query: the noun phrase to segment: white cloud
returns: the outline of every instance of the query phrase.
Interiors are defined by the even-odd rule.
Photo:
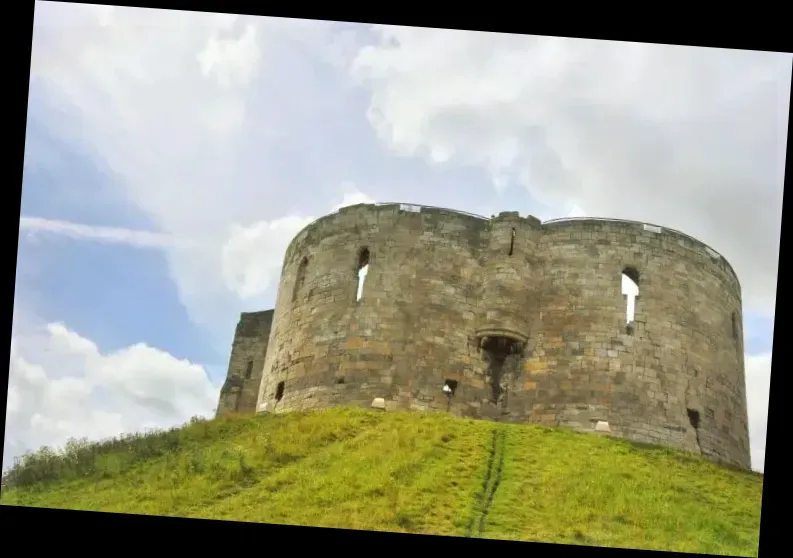
[[[49,133],[91,156],[100,166],[111,170],[112,189],[145,215],[162,237],[124,235],[133,244],[157,244],[163,251],[181,301],[196,324],[204,326],[225,343],[228,317],[252,304],[270,304],[260,297],[273,283],[287,242],[297,223],[304,222],[303,207],[332,206],[316,194],[319,180],[328,179],[319,168],[327,162],[320,153],[302,184],[294,167],[307,167],[313,154],[302,151],[305,142],[294,139],[324,128],[323,118],[337,110],[335,102],[306,85],[322,63],[336,69],[352,56],[354,35],[347,24],[222,14],[37,2],[31,69],[31,87],[51,110],[46,122]],[[96,231],[71,229],[71,235],[97,239]],[[47,164],[42,154],[31,154],[28,163]],[[159,242],[159,238],[179,239],[179,243]]]
[[[247,227],[232,224],[231,233],[223,247],[223,258],[222,269],[227,287],[243,300],[258,300],[277,282],[282,266],[287,246],[298,232],[318,217],[313,216],[301,217],[295,215],[269,221],[259,221]],[[343,207],[363,203],[374,203],[374,199],[359,190],[350,183],[345,183],[342,202],[333,207],[331,211],[337,211]]]
[[[746,369],[747,399],[749,418],[750,441],[752,462],[752,468],[762,472],[764,468],[769,393],[770,389],[770,378],[772,357],[770,352],[756,355],[746,355]]]
[[[32,84],[51,105],[62,109],[47,122],[50,131],[62,140],[78,146],[104,167],[112,169],[116,191],[146,215],[161,234],[190,241],[191,245],[162,245],[182,303],[197,323],[213,328],[236,309],[222,272],[223,249],[232,226],[290,214],[288,187],[269,182],[271,159],[266,155],[281,133],[283,106],[273,107],[268,86],[286,75],[276,68],[279,42],[309,37],[315,24],[218,14],[85,5],[38,3],[31,69]]]
[[[227,288],[243,301],[260,302],[263,296],[277,283],[287,246],[297,233],[317,217],[288,216],[270,221],[258,221],[249,226],[232,225],[224,243],[218,247],[221,259],[219,267]],[[183,254],[198,249],[200,243],[188,239],[147,231],[87,225],[65,221],[23,216],[20,220],[20,231],[28,234],[28,239],[37,240],[40,233],[48,233],[76,239],[112,243],[142,248],[181,248]],[[342,202],[333,207],[333,212],[346,206],[362,203],[375,203],[371,197],[347,184]],[[205,244],[200,247],[209,253],[213,245]]]
[[[211,384],[202,366],[176,358],[164,351],[139,343],[111,353],[103,353],[96,344],[57,322],[33,328],[22,326],[19,320],[12,336],[3,466],[7,468],[13,461],[13,457],[45,445],[52,447],[62,446],[69,438],[86,438],[95,440],[151,428],[165,428],[181,424],[194,415],[212,416],[217,402],[219,388]]]
[[[20,221],[20,233],[26,233],[30,239],[37,239],[40,233],[48,233],[60,235],[80,240],[88,240],[125,245],[144,248],[161,248],[174,245],[176,240],[169,236],[149,231],[136,230],[114,227],[93,226],[59,220],[48,219],[28,216],[21,216]]]
[[[549,220],[561,218],[575,218],[595,216],[589,214],[577,204],[565,204],[568,208],[567,214],[551,216],[544,214],[536,215],[540,220],[544,222]]]
[[[502,188],[506,179],[525,185],[538,201],[551,206],[577,202],[593,215],[653,222],[692,234],[724,254],[738,270],[748,308],[774,314],[792,56],[785,54],[403,27],[379,27],[381,43],[361,50],[351,67],[354,76],[371,91],[370,122],[384,143],[400,154],[425,156],[428,160],[478,164],[491,172],[496,185]]]
[[[294,236],[315,218],[309,217],[296,217],[292,216],[272,221],[260,221],[248,227],[234,225],[230,236],[223,248],[223,271],[226,285],[242,299],[248,299],[261,296],[277,281],[287,246]]]
[[[333,207],[333,211],[337,211],[344,207],[360,204],[373,204],[377,201],[368,195],[356,189],[352,184],[348,182],[342,186],[344,186],[345,190],[342,202]]]
[[[256,28],[252,25],[247,25],[242,36],[237,39],[225,39],[219,38],[217,29],[213,32],[203,51],[198,55],[201,71],[204,76],[214,76],[221,85],[226,88],[243,85],[249,82],[253,76],[259,58],[256,40]]]
[[[587,216],[583,209],[581,209],[578,205],[574,204],[573,203],[573,207],[572,207],[568,216],[571,217],[583,217]]]

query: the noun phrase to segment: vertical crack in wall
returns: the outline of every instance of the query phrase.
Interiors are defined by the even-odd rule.
[[[491,392],[491,402],[495,404],[499,403],[501,399],[502,389],[501,383],[503,370],[503,365],[505,360],[505,356],[497,352],[491,353],[487,352],[488,368],[487,373],[489,377],[489,381]]]
[[[518,353],[513,353],[508,355],[502,365],[500,382],[501,403],[505,410],[508,404],[509,388],[512,381],[516,378],[519,371],[522,356]]]

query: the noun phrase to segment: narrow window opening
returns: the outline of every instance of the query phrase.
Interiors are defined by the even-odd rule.
[[[308,264],[308,258],[304,257],[301,261],[298,267],[292,297],[292,301],[295,302],[305,280],[305,277]]]
[[[248,361],[246,368],[245,377],[246,380],[251,378],[252,374],[253,361]]]
[[[345,378],[343,377],[337,377],[335,381],[336,384],[344,384],[345,382]]]
[[[516,237],[516,232],[515,228],[511,228],[511,235],[509,251],[508,255],[511,256],[513,255],[514,245],[515,235]]]
[[[362,297],[364,284],[368,270],[370,256],[368,248],[363,248],[359,254],[357,269],[357,274],[358,282],[356,296],[356,301],[360,301]]]
[[[443,391],[450,396],[454,395],[458,385],[458,382],[455,380],[446,379],[445,381]]]
[[[276,390],[275,398],[277,402],[281,400],[283,398],[284,392],[284,382],[282,381],[278,383]]]
[[[622,278],[621,293],[626,296],[626,322],[629,326],[628,333],[632,333],[633,329],[631,326],[635,318],[635,303],[639,293],[639,289],[638,285],[639,279],[639,275],[635,268],[630,267],[623,269]]]
[[[733,339],[737,344],[740,340],[740,329],[738,319],[737,312],[732,312],[731,318],[732,332]]]

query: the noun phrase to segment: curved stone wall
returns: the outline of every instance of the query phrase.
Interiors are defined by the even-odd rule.
[[[598,421],[607,421],[613,435],[695,451],[743,467],[750,467],[743,355],[740,284],[728,262],[703,244],[679,232],[634,222],[594,219],[574,219],[545,222],[510,212],[488,219],[448,210],[391,205],[354,205],[315,221],[298,234],[287,249],[266,353],[258,397],[258,410],[280,412],[342,404],[370,405],[374,398],[384,398],[386,409],[439,410],[465,416],[569,426],[578,430],[593,431]],[[624,271],[639,281],[634,320],[628,325],[621,276]],[[357,301],[359,265],[368,262],[362,297]]]

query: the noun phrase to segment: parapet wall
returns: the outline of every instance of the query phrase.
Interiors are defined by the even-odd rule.
[[[386,408],[446,411],[463,416],[567,426],[592,431],[597,420],[608,421],[613,435],[695,451],[746,468],[750,466],[744,373],[740,284],[728,263],[710,248],[682,233],[634,222],[593,219],[558,220],[544,223],[507,212],[489,219],[448,210],[393,205],[354,205],[315,221],[298,234],[287,249],[261,373],[257,409],[278,412],[343,404],[370,405],[374,398],[384,398]],[[621,290],[623,272],[639,278],[634,323],[626,324],[626,299]],[[359,262],[363,251],[369,254],[362,299],[356,300]],[[238,340],[232,353],[232,365],[243,350]],[[449,397],[442,390],[445,383],[453,387]],[[264,357],[260,336],[258,358]],[[248,397],[245,411],[254,411]]]

